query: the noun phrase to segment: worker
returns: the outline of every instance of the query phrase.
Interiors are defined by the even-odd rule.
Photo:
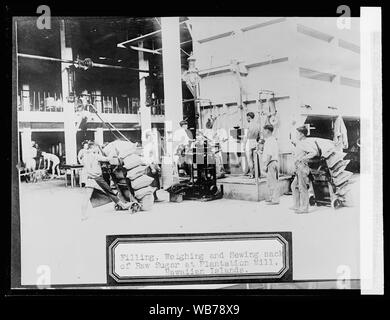
[[[56,171],[57,173],[57,177],[60,177],[60,173],[59,168],[60,159],[55,155],[50,153],[44,152],[42,152],[42,155],[45,163],[47,160],[47,166],[45,166],[44,170],[49,170],[51,163],[52,171],[52,175],[51,179],[53,179],[55,176]]]
[[[212,117],[208,119],[205,125],[205,129],[202,130],[202,133],[205,138],[211,141],[214,141],[215,135],[215,130],[213,130],[215,119]]]
[[[190,145],[190,143],[193,139],[192,134],[190,130],[188,130],[188,124],[186,120],[183,120],[179,122],[180,128],[175,131],[173,135],[173,162],[176,169],[179,165],[181,163],[184,165],[183,161],[180,161],[180,159],[183,159],[183,154],[184,150],[188,148]]]
[[[278,186],[279,166],[279,149],[277,139],[273,135],[274,127],[269,124],[263,127],[263,131],[265,140],[262,158],[264,166],[264,173],[267,178],[267,185],[269,193],[269,198],[265,202],[270,205],[274,205],[279,204],[279,190]]]
[[[248,124],[247,133],[244,139],[245,152],[248,164],[248,171],[245,173],[248,174],[250,178],[255,178],[254,171],[254,167],[255,163],[254,156],[254,151],[256,150],[258,142],[260,139],[260,128],[258,124],[254,119],[256,115],[252,112],[248,112],[246,116],[247,116],[247,120]]]
[[[36,145],[35,141],[31,141],[31,146],[29,154],[26,154],[25,158],[25,164],[24,164],[26,175],[26,182],[33,181],[31,182],[36,182],[36,177],[35,173],[37,165],[36,156],[37,158],[37,150],[35,146]]]
[[[83,163],[86,171],[87,177],[85,192],[85,197],[81,207],[81,220],[85,220],[88,219],[87,211],[88,207],[94,188],[98,186],[102,189],[105,194],[110,197],[112,201],[113,201],[123,209],[128,209],[132,203],[128,202],[121,201],[108,184],[103,177],[100,161],[108,161],[111,159],[105,156],[100,146],[96,144],[92,141],[90,141],[83,157]]]
[[[188,125],[187,121],[183,120],[178,124],[180,124],[180,128],[175,131],[173,135],[174,150],[173,154],[175,154],[180,146],[188,146],[189,143],[192,139],[192,135],[190,135],[190,131],[188,129]]]
[[[204,138],[208,141],[208,145],[211,147],[215,157],[216,173],[217,178],[223,178],[225,175],[224,163],[221,150],[217,147],[217,143],[219,143],[219,138],[218,138],[216,130],[214,129],[214,125],[216,118],[212,117],[210,118],[209,118],[205,125],[206,128],[202,130],[202,134]]]
[[[82,149],[78,152],[78,156],[77,156],[79,164],[83,165],[83,158],[88,149],[88,140],[84,140],[82,143]],[[84,187],[86,183],[87,179],[86,171],[84,167],[81,169],[80,176],[80,183],[82,187]]]
[[[142,150],[144,159],[147,164],[153,164],[151,163],[160,164],[161,162],[161,138],[159,132],[155,129],[151,130],[146,131],[144,140],[142,142]]]
[[[228,157],[229,153],[228,146],[229,137],[227,132],[224,128],[220,128],[216,130],[216,139],[217,143],[219,143],[222,161],[223,167],[225,172],[227,172],[229,168],[228,163]]]
[[[42,156],[42,151],[38,144],[38,143],[35,142],[34,145],[34,147],[36,151],[33,151],[33,152],[35,155],[34,159],[36,160],[36,170],[42,169],[41,168],[42,161],[44,164],[44,160]]]
[[[160,201],[157,195],[157,191],[161,188],[160,180],[161,174],[161,159],[160,161],[161,153],[161,138],[157,130],[155,128],[154,131],[150,131],[150,130],[145,133],[145,138],[142,143],[143,149],[143,160],[148,166],[146,170],[146,174],[155,179],[150,186],[156,188],[153,194],[155,203]]]
[[[348,139],[347,130],[344,122],[342,117],[339,114],[336,119],[334,123],[334,135],[333,140],[335,144],[336,150],[341,151],[342,153],[343,149],[348,149]]]
[[[294,153],[295,175],[294,179],[291,185],[292,192],[294,201],[294,206],[290,208],[297,213],[309,213],[309,193],[310,183],[309,176],[310,170],[308,166],[308,161],[314,157],[318,155],[318,148],[313,140],[307,139],[308,131],[307,126],[302,126],[297,128],[297,138]]]

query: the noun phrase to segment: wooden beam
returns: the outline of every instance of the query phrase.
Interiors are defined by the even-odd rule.
[[[140,106],[139,110],[140,114],[140,118],[141,132],[142,136],[141,139],[144,144],[146,138],[145,134],[151,130],[151,112],[150,108],[146,106],[147,92],[146,77],[149,75],[140,73],[139,76],[139,86]],[[139,68],[149,69],[149,63],[144,54],[143,50],[143,41],[139,41],[138,44],[139,51],[138,52],[138,56]]]
[[[245,32],[259,28],[286,21],[286,18],[279,18],[275,19],[260,23],[241,28],[240,31]],[[230,30],[232,31],[229,31],[212,36],[198,40],[199,43],[203,43],[215,40],[226,37],[231,36],[235,34],[235,30]]]
[[[195,39],[193,35],[192,28],[192,27],[188,20],[184,22],[186,23],[185,24],[188,30],[193,41],[195,41]]]
[[[144,35],[142,35],[138,37],[128,40],[122,42],[118,44],[117,43],[117,47],[124,48],[128,48],[124,45],[134,42],[137,42],[141,40],[143,40],[147,38],[158,34],[161,33],[162,29],[160,29],[155,31],[154,31]],[[180,25],[186,22],[187,20],[183,21],[178,24]]]

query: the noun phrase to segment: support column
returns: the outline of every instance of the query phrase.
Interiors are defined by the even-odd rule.
[[[104,143],[103,134],[103,128],[97,128],[95,132],[94,133],[94,140],[97,144],[102,145]]]
[[[31,152],[32,142],[32,138],[31,129],[29,128],[24,128],[21,132],[21,144],[22,160],[25,164],[29,158],[30,159],[32,155]]]
[[[165,138],[167,142],[167,146],[166,150],[167,156],[172,156],[172,133],[180,127],[179,123],[183,118],[182,93],[181,65],[180,48],[179,17],[161,17],[162,35],[163,74],[164,86],[165,121]]]
[[[64,110],[64,129],[65,151],[66,164],[77,164],[77,144],[76,135],[77,131],[75,128],[75,122],[74,103],[68,103],[68,99],[70,90],[69,85],[69,77],[67,68],[70,64],[62,63],[61,64],[62,95]],[[60,39],[61,55],[61,59],[73,60],[72,48],[66,46],[65,35],[65,21],[61,19],[60,24]]]
[[[147,93],[146,84],[146,78],[150,75],[147,73],[140,72],[139,75],[140,102],[140,111],[141,133],[141,138],[143,143],[145,140],[145,133],[151,130],[151,108],[146,106],[146,97]],[[140,51],[138,53],[139,65],[139,69],[144,70],[149,70],[149,64],[147,59],[145,59],[144,52]],[[143,41],[138,41],[138,47],[143,48]]]
[[[77,131],[75,125],[75,115],[73,110],[74,106],[72,103],[64,102],[64,132],[65,148],[65,152],[66,164],[77,164],[77,144],[76,135]]]
[[[65,22],[64,20],[60,20],[60,39],[61,55],[61,59],[68,60],[73,60],[73,56],[72,47],[68,47],[65,38]],[[61,63],[62,96],[63,100],[63,101],[67,101],[71,89],[69,86],[69,80],[68,69],[67,69],[70,65],[67,63]]]

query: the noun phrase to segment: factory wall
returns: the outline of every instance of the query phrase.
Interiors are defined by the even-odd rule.
[[[334,115],[328,106],[337,107],[337,114],[350,117],[359,117],[360,109],[360,45],[359,22],[358,18],[351,18],[351,29],[341,29],[337,27],[337,20],[333,18],[324,18],[320,20],[313,18],[298,19],[298,18],[291,19],[292,27],[295,31],[293,35],[295,46],[294,55],[289,56],[298,69],[299,78],[297,88],[298,105],[311,105],[311,109],[306,111],[310,114]],[[314,71],[311,76],[315,78],[322,78],[323,80],[305,78],[300,70],[304,69]],[[327,79],[330,74],[331,78]]]
[[[252,63],[285,57],[289,52],[291,38],[290,34],[291,30],[285,26],[289,22],[284,18],[227,18],[218,17],[214,18],[191,18],[194,32],[194,51],[197,61],[197,68],[201,70],[218,67],[229,64],[232,59]],[[256,25],[260,27],[247,30],[247,29]]]
[[[310,79],[300,78],[298,84],[299,82],[298,100],[300,105],[308,105],[312,108],[301,111],[308,114],[327,115],[332,115],[339,114],[343,116],[354,117],[360,117],[360,92],[359,88],[352,87],[335,83]],[[328,106],[334,106],[338,108],[336,112],[328,108]]]
[[[233,58],[243,62],[248,68],[248,75],[242,78],[244,88],[242,101],[250,101],[243,106],[249,111],[257,111],[259,103],[255,101],[259,96],[259,91],[264,89],[274,91],[277,98],[283,97],[275,103],[280,119],[276,134],[280,141],[282,152],[290,150],[289,138],[292,131],[292,120],[302,125],[307,114],[331,116],[338,114],[348,117],[359,117],[360,91],[359,19],[351,19],[351,29],[338,29],[336,18],[266,18],[191,18],[194,32],[194,53],[197,60],[196,64],[201,73],[200,92],[201,98],[210,99],[216,107],[204,110],[202,114],[205,119],[211,115],[220,115],[215,124],[217,128],[224,126],[226,129],[243,124],[245,128],[246,121],[242,121],[242,114],[247,113],[238,111],[239,85],[236,77],[229,69],[229,63]],[[309,108],[301,107],[308,104]]]

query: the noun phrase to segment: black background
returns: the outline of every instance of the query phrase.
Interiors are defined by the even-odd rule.
[[[336,10],[339,5],[349,5],[353,16],[359,16],[359,6],[382,6],[380,2],[375,3],[344,1],[337,2],[325,1],[288,2],[280,1],[187,1],[169,3],[165,1],[154,2],[129,0],[117,2],[111,1],[94,2],[68,1],[30,1],[26,2],[10,1],[1,4],[4,39],[2,43],[4,84],[3,96],[1,136],[3,143],[2,161],[3,193],[10,201],[10,211],[3,206],[2,215],[3,243],[2,258],[2,295],[12,307],[11,314],[13,318],[21,311],[27,311],[28,316],[42,316],[47,315],[55,319],[62,315],[66,317],[85,317],[92,318],[92,312],[104,317],[139,320],[144,319],[175,319],[175,317],[166,317],[148,316],[147,311],[156,304],[174,306],[189,306],[195,303],[217,304],[240,304],[240,315],[223,317],[209,316],[192,317],[198,319],[279,319],[283,316],[291,318],[295,312],[298,317],[317,318],[322,315],[337,318],[346,317],[351,318],[358,307],[365,307],[370,318],[377,317],[379,313],[377,302],[382,301],[388,297],[361,296],[359,290],[290,290],[286,291],[274,290],[200,290],[194,291],[186,290],[170,291],[147,290],[143,291],[109,290],[58,289],[54,290],[10,290],[12,281],[14,285],[20,282],[20,271],[19,220],[14,214],[11,220],[11,210],[18,210],[18,186],[12,186],[12,181],[17,181],[12,158],[16,152],[16,135],[17,129],[12,119],[16,120],[16,108],[11,108],[13,102],[12,87],[12,16],[38,16],[36,10],[39,5],[45,4],[51,8],[51,15],[58,16],[208,16],[337,16]],[[389,251],[386,223],[388,219],[384,211],[384,255],[386,263]],[[24,308],[16,305],[16,301],[25,303],[28,298],[30,304]],[[382,7],[382,22],[384,25],[386,8]],[[10,266],[16,271],[11,280]],[[382,43],[386,33],[383,26]],[[178,319],[192,319],[185,315]],[[55,302],[55,310],[49,309]],[[387,282],[385,269],[386,294]],[[4,178],[9,178],[9,185]],[[79,308],[74,304],[80,302]]]

